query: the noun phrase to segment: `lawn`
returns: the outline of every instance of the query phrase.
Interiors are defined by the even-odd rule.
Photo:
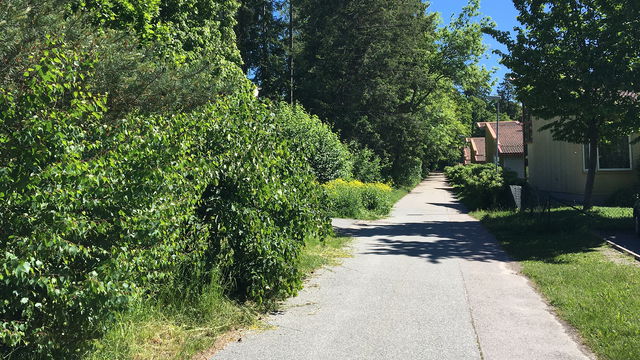
[[[197,359],[211,357],[208,351],[223,336],[238,329],[260,325],[259,318],[266,308],[247,304],[241,304],[226,297],[218,282],[214,281],[205,291],[203,295],[195,297],[191,300],[181,294],[174,294],[175,299],[160,301],[147,301],[139,303],[129,312],[118,315],[106,335],[95,343],[95,350],[83,358],[90,360],[125,359],[147,360],[156,359],[192,359],[195,355],[202,354]],[[298,267],[307,277],[320,267],[339,263],[340,259],[350,255],[346,246],[352,238],[345,237],[329,237],[323,241],[313,240],[306,244],[299,258]]]
[[[471,214],[477,218],[495,235],[505,250],[516,260],[522,264],[522,272],[534,282],[539,290],[555,308],[559,316],[576,328],[587,345],[602,359],[640,359],[640,264],[628,257],[611,250],[592,230],[631,229],[631,209],[615,208],[597,208],[590,217],[569,209],[553,209],[550,214],[515,213],[510,211],[478,211]]]

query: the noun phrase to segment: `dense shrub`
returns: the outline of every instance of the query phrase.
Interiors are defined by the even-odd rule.
[[[267,106],[244,100],[233,100],[208,109],[203,115],[203,120],[217,119],[204,135],[209,143],[207,149],[216,149],[217,156],[208,160],[217,165],[213,170],[213,176],[204,195],[200,213],[211,230],[207,261],[220,268],[225,282],[231,284],[233,291],[245,298],[259,302],[295,293],[301,284],[301,278],[294,263],[305,239],[323,237],[329,229],[324,194],[311,173],[305,158],[289,147],[288,138],[282,139],[281,128],[270,125],[273,118]]]
[[[104,95],[94,94],[89,85],[95,60],[51,39],[32,68],[24,72],[20,86],[5,86],[0,89],[0,215],[0,238],[2,242],[0,289],[0,351],[15,358],[76,358],[90,339],[100,334],[115,311],[125,309],[132,298],[155,295],[164,288],[207,284],[208,273],[219,267],[233,291],[258,302],[297,291],[301,278],[293,265],[304,239],[322,236],[327,226],[320,187],[315,184],[303,159],[289,149],[280,135],[267,106],[258,103],[251,96],[223,98],[205,109],[191,114],[167,116],[127,116],[117,120],[104,117],[107,107]]]
[[[368,182],[377,182],[382,181],[382,166],[380,157],[376,155],[373,151],[366,147],[362,146],[355,142],[349,143],[349,149],[351,153],[352,163],[352,175],[354,179],[367,183]]]
[[[423,178],[422,177],[423,172],[422,165],[422,160],[416,157],[407,157],[397,162],[396,161],[393,176],[395,184],[400,187],[411,188],[415,187]]]
[[[198,232],[193,221],[193,212],[203,185],[186,177],[201,178],[195,170],[202,168],[203,160],[192,158],[194,140],[187,119],[163,117],[130,117],[111,123],[103,122],[105,107],[104,96],[92,95],[81,79],[90,76],[91,60],[51,40],[49,50],[45,51],[33,70],[24,72],[24,87],[18,89],[7,87],[0,91],[1,137],[4,148],[0,156],[0,192],[4,198],[0,207],[0,236],[3,242],[1,295],[2,330],[0,334],[3,352],[15,356],[29,352],[34,357],[71,357],[85,340],[96,336],[104,327],[109,314],[125,306],[129,299],[170,280],[172,272],[180,263],[190,263],[202,243],[185,237]]]
[[[329,211],[332,217],[353,218],[382,216],[388,214],[393,204],[391,198],[392,188],[387,185],[380,183],[363,183],[357,180],[347,181],[341,179],[337,179],[323,185],[328,196],[329,204]]]
[[[458,165],[445,168],[445,174],[449,182],[462,196],[466,204],[473,208],[485,208],[499,206],[502,194],[505,190],[505,172],[501,167],[496,171],[496,166],[492,164],[470,164],[468,165]]]
[[[309,114],[300,106],[291,106],[285,103],[281,103],[274,106],[274,114],[283,136],[288,139],[293,149],[303,155],[310,165],[318,181],[322,183],[339,178],[349,178],[351,174],[351,163],[349,150],[332,130],[317,117]]]

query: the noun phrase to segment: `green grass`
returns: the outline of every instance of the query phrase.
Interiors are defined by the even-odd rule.
[[[95,350],[83,358],[90,360],[134,359],[139,360],[164,359],[192,359],[197,355],[212,348],[219,338],[230,331],[259,325],[258,317],[265,308],[258,308],[250,304],[241,304],[226,297],[221,286],[215,281],[201,294],[191,299],[183,294],[167,295],[164,301],[141,301],[133,306],[131,310],[117,315],[105,336],[94,342]],[[306,244],[299,258],[298,268],[307,277],[321,266],[338,264],[340,258],[349,257],[349,252],[345,248],[351,238],[345,237],[329,237],[323,241],[313,240]]]
[[[149,360],[154,359],[190,359],[200,352],[212,346],[217,338],[228,331],[256,324],[257,314],[252,307],[236,303],[225,296],[221,287],[214,282],[197,297],[183,296],[175,293],[173,298],[162,301],[146,300],[135,304],[129,312],[118,314],[106,335],[95,343],[95,351],[85,358],[92,360],[123,359]]]
[[[534,282],[540,291],[555,308],[560,316],[577,329],[587,345],[602,359],[640,359],[640,266],[629,258],[610,250],[591,229],[612,230],[631,227],[630,210],[621,208],[597,208],[592,216],[588,217],[565,208],[552,210],[551,216],[522,214],[506,211],[479,211],[474,213],[497,238],[507,252],[522,265],[522,272]]]
[[[401,188],[399,189],[394,189],[391,194],[390,196],[391,200],[391,203],[394,204],[396,203],[411,191],[411,189],[405,188]]]
[[[307,276],[323,266],[330,265],[335,265],[339,263],[341,258],[345,258],[350,256],[350,252],[345,246],[351,241],[351,237],[330,237],[322,241],[318,240],[310,241],[306,244],[304,249],[299,259],[298,268]]]

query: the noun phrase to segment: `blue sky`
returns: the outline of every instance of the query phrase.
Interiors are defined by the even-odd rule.
[[[518,14],[511,0],[481,0],[481,12],[484,16],[488,16],[496,23],[499,30],[511,30],[519,24],[516,18]],[[430,10],[440,12],[444,22],[448,22],[452,14],[458,14],[462,8],[467,4],[467,0],[431,0]],[[481,62],[488,68],[498,67],[498,71],[493,75],[497,82],[501,81],[508,69],[499,64],[500,57],[493,54],[489,54],[489,58]],[[489,52],[494,49],[505,50],[504,46],[499,43],[489,36],[484,35],[484,41],[489,47]]]

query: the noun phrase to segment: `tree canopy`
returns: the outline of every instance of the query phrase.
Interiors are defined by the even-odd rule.
[[[408,166],[418,166],[427,160],[424,146],[432,118],[425,116],[425,109],[442,94],[484,87],[489,80],[488,72],[476,65],[485,50],[481,37],[481,23],[472,20],[478,15],[479,3],[474,0],[447,26],[442,26],[438,14],[429,11],[429,4],[417,0],[385,1],[370,1],[355,0],[346,2],[328,1],[300,1],[298,12],[299,48],[297,55],[296,99],[312,112],[329,122],[339,131],[344,139],[357,141],[373,149],[385,161],[387,172],[395,181],[401,183]],[[460,121],[455,117],[449,121]]]
[[[287,19],[282,15],[287,6],[283,0],[243,0],[236,16],[237,20],[236,29],[238,47],[241,53],[243,61],[243,71],[250,76],[256,85],[260,87],[260,95],[272,99],[283,99],[289,88],[289,68],[287,58],[289,54],[285,39],[288,35]]]

